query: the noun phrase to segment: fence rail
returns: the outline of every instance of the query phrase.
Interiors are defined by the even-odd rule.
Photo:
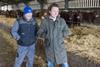
[[[72,0],[74,1],[69,1],[68,4],[69,7],[67,8],[100,8],[100,0]]]

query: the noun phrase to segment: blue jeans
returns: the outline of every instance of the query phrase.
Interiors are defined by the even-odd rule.
[[[52,63],[48,61],[48,67],[54,67],[53,63]],[[64,64],[63,62],[62,67],[69,67],[67,62],[65,63]]]
[[[26,66],[27,67],[33,67],[34,58],[35,54],[34,56],[35,52],[35,44],[34,44],[30,46],[22,46],[18,45],[17,51],[17,55],[15,61],[14,67],[21,67],[21,65],[23,62],[25,57],[27,56],[28,60]]]

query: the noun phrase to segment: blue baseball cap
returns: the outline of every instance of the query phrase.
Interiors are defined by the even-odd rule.
[[[25,6],[23,10],[24,15],[25,14],[30,13],[32,13],[32,8],[28,6]]]

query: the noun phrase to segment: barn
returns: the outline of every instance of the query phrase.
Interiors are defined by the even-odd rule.
[[[16,55],[17,44],[15,39],[12,37],[10,32],[13,24],[14,24],[15,20],[18,19],[23,16],[23,12],[22,11],[24,6],[26,5],[30,6],[33,10],[34,16],[33,14],[34,18],[35,16],[39,26],[41,23],[41,21],[45,15],[45,13],[48,13],[48,6],[53,3],[57,3],[59,5],[60,9],[60,17],[64,18],[65,21],[68,26],[70,31],[70,35],[69,37],[64,39],[65,47],[66,51],[68,54],[68,59],[69,67],[100,67],[100,0],[0,0],[0,67],[13,67]],[[44,44],[43,41],[39,41],[36,46],[36,51],[35,58],[34,67],[47,67],[45,52],[45,50],[43,44]],[[25,63],[27,62],[27,58],[25,58],[24,63],[23,61],[22,67],[25,67]],[[55,67],[61,67],[61,65],[55,65]]]

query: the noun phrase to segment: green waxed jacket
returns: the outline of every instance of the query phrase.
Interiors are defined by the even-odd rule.
[[[69,34],[69,30],[67,25],[65,21],[63,21],[65,20],[59,17],[57,17],[56,21],[54,21],[48,17],[46,17],[43,21],[42,19],[42,23],[38,32],[38,36],[40,37],[44,37],[45,39],[44,43],[45,45],[45,50],[47,61],[51,61],[52,63],[61,64],[67,62],[67,53],[64,47],[64,38],[68,36]]]

